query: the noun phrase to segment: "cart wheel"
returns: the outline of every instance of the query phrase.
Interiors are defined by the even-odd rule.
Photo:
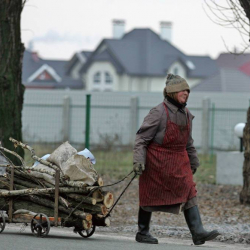
[[[94,225],[92,225],[92,227],[90,229],[79,231],[78,232],[83,238],[87,238],[93,235],[95,231],[96,226]]]
[[[33,234],[34,235],[38,237],[46,237],[48,234],[50,230],[50,222],[48,218],[45,214],[39,213],[41,214],[36,214],[31,221],[31,230]]]
[[[6,225],[5,220],[5,216],[3,211],[0,211],[0,233],[2,233],[3,232],[5,228],[5,223]]]

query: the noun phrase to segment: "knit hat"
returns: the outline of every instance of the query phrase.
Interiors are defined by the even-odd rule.
[[[190,92],[190,88],[185,79],[177,75],[169,74],[167,76],[166,85],[165,89],[164,89],[166,93],[170,93],[179,92],[184,90],[188,90],[188,92]]]

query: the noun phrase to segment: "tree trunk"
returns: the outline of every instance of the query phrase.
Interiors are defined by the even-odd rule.
[[[250,0],[239,0],[240,3],[246,14],[246,15],[250,21]]]
[[[250,204],[250,107],[248,108],[247,117],[247,121],[246,125],[244,129],[243,135],[244,155],[243,174],[243,186],[242,190],[240,194],[240,202],[244,204]]]
[[[1,0],[0,17],[0,88],[0,140],[3,146],[11,150],[15,150],[13,144],[9,141],[9,137],[13,137],[18,140],[22,140],[22,135],[21,130],[22,128],[21,115],[23,103],[24,86],[22,84],[21,74],[22,70],[22,59],[24,50],[24,46],[21,42],[20,22],[22,9],[23,5],[22,0]],[[18,159],[10,155],[10,158],[14,164],[20,163]],[[24,153],[23,149],[19,148],[17,150],[19,155],[23,157]]]

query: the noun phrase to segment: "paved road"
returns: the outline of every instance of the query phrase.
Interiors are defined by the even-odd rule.
[[[154,245],[142,244],[135,242],[134,237],[115,234],[103,234],[96,232],[92,237],[85,239],[73,233],[72,229],[64,228],[51,228],[49,235],[45,238],[37,238],[33,236],[30,230],[30,227],[25,228],[24,232],[20,232],[20,225],[9,224],[11,225],[6,225],[5,231],[0,236],[0,250],[51,250],[49,249],[58,250],[76,250],[81,249],[92,250],[149,250],[153,249],[160,250],[188,250],[197,249],[197,246],[191,245],[191,240],[180,240],[169,238],[161,238],[158,245]],[[205,250],[236,250],[244,250],[249,249],[249,246],[224,244],[215,242],[210,242],[198,247],[198,249]]]

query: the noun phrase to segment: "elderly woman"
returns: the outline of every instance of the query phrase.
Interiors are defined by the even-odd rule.
[[[168,74],[166,84],[163,93],[165,98],[163,102],[153,108],[145,118],[142,125],[138,131],[136,137],[134,151],[134,171],[140,176],[139,183],[139,195],[140,205],[138,217],[138,226],[139,230],[136,236],[136,241],[143,243],[148,243],[157,244],[158,240],[149,233],[149,228],[152,212],[158,211],[178,214],[183,210],[186,221],[191,233],[194,244],[199,245],[203,244],[207,241],[213,239],[219,235],[217,230],[208,232],[203,228],[197,204],[197,193],[193,179],[193,175],[198,167],[199,163],[195,147],[193,146],[192,131],[192,121],[194,117],[186,107],[190,91],[189,85],[187,84],[186,80],[177,75]]]

